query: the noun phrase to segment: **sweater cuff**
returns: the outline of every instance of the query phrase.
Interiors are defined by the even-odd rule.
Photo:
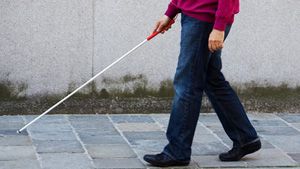
[[[219,31],[224,31],[226,29],[227,23],[227,22],[225,18],[217,17],[216,17],[214,25],[214,29],[221,30]]]
[[[166,10],[165,15],[172,19],[178,14],[181,10],[178,8],[171,2],[168,7],[167,12]]]

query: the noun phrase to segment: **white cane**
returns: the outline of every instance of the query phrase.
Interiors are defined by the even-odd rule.
[[[82,85],[76,89],[71,93],[69,94],[61,100],[55,104],[43,113],[34,119],[19,130],[17,130],[17,133],[20,133],[29,126],[48,113],[62,103],[73,95],[88,84],[94,80],[99,76],[109,69],[110,68],[119,62],[131,53],[153,38],[161,32],[154,32],[144,40],[132,49],[116,60],[93,77]],[[176,21],[172,20],[171,21],[167,27],[168,28]]]

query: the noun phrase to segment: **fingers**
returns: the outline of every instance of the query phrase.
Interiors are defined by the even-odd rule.
[[[157,32],[161,32],[162,34],[166,32],[164,31],[169,31],[167,30],[171,29],[171,26],[167,26],[167,25],[160,23],[162,22],[157,22],[154,28],[152,33]]]
[[[208,47],[210,52],[213,53],[214,51],[213,52],[212,42],[213,41],[209,40]]]
[[[157,22],[155,25],[154,29],[153,27],[153,32],[151,33],[153,33],[157,32],[160,25],[160,22]]]
[[[213,29],[209,36],[208,45],[208,49],[209,47],[210,52],[212,52],[212,53],[223,48],[224,46],[224,37],[225,33],[224,31],[220,31],[215,29]]]
[[[167,30],[166,25],[162,24],[160,24],[157,30],[159,32],[165,32]]]
[[[152,33],[159,32],[164,32],[165,30],[165,26],[159,22],[157,22],[154,28]]]
[[[164,34],[164,33],[170,29],[171,29],[171,25],[170,27],[167,27],[163,28],[161,32],[160,33]]]
[[[164,34],[166,30],[167,31],[171,28],[171,24],[170,23],[171,19],[167,16],[165,14],[162,18],[161,16],[161,19],[157,21],[153,29],[152,33],[158,32],[163,34],[163,32]]]
[[[209,40],[208,47],[210,52],[212,52],[212,53],[223,48],[224,46],[223,42],[214,40]]]
[[[166,27],[165,30],[167,31],[173,27],[170,26],[168,27]]]

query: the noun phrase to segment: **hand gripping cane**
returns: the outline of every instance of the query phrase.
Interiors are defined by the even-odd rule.
[[[154,32],[143,41],[136,46],[132,49],[116,60],[93,77],[82,85],[76,89],[71,93],[69,94],[61,100],[55,104],[43,113],[34,119],[19,130],[18,129],[17,133],[20,133],[25,129],[43,116],[45,115],[62,103],[73,95],[88,84],[94,80],[99,76],[102,74],[117,63],[123,59],[138,48],[144,44],[148,41],[149,41],[161,32]],[[171,27],[171,25],[175,23],[174,19],[173,21],[172,19],[167,27],[167,28]]]

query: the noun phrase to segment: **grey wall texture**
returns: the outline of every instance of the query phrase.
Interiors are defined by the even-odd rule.
[[[26,84],[27,88],[25,92],[26,95],[58,94],[80,85],[144,39],[150,33],[155,22],[164,12],[170,0],[43,0],[0,0],[0,81],[8,81],[15,85]],[[236,21],[227,40],[223,52],[223,72],[228,80],[237,85],[253,82],[259,85],[271,85],[276,86],[286,82],[290,87],[300,86],[300,59],[299,55],[300,29],[300,0],[241,0],[241,12],[236,17]],[[103,77],[120,77],[126,74],[143,74],[148,78],[151,85],[156,86],[163,80],[167,78],[173,78],[175,71],[179,51],[180,31],[180,17],[177,22],[169,32],[154,39],[107,72],[96,80],[96,85],[98,89],[105,87],[102,83]]]

